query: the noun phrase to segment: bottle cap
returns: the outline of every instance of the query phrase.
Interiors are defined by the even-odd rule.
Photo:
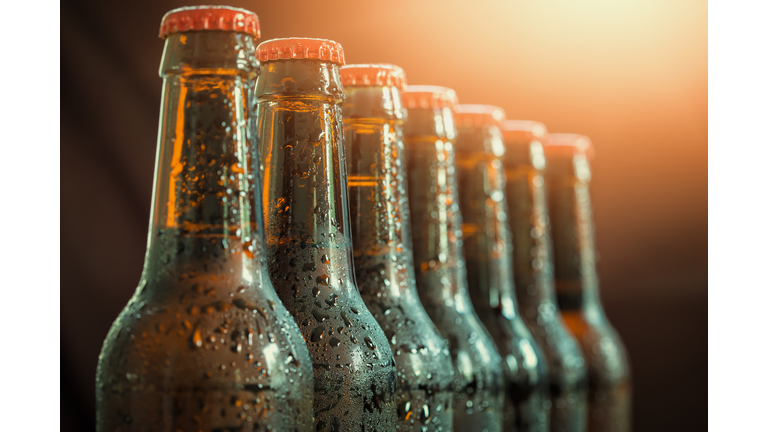
[[[318,60],[344,65],[345,64],[343,47],[338,43],[330,40],[310,38],[282,38],[280,39],[272,39],[261,43],[256,49],[259,61],[263,63],[273,61],[297,59]]]
[[[500,127],[505,118],[505,113],[502,108],[490,105],[464,104],[455,106],[455,110],[454,120],[457,127],[466,126],[474,127],[487,126],[498,126]]]
[[[547,134],[547,130],[545,125],[539,122],[527,120],[507,120],[502,123],[502,132],[506,144],[511,144],[517,142],[528,144],[532,140],[537,139],[542,140]]]
[[[403,105],[406,109],[421,108],[433,108],[441,109],[446,107],[452,109],[458,104],[458,99],[454,90],[445,87],[422,85],[415,85],[413,86],[408,86],[406,90],[401,93],[401,97]]]
[[[242,32],[260,38],[260,29],[258,17],[255,13],[244,9],[227,6],[215,6],[203,5],[199,6],[185,7],[174,9],[165,14],[161,22],[159,37],[163,39],[174,33],[190,31],[199,31],[212,30]]]
[[[589,160],[594,157],[594,149],[591,140],[584,135],[555,133],[557,134],[549,134],[544,142],[544,153],[547,158],[558,157],[572,157],[578,154],[585,154]]]
[[[341,67],[340,72],[343,86],[394,86],[401,90],[405,89],[406,83],[406,77],[403,69],[398,66],[389,64],[354,64]]]

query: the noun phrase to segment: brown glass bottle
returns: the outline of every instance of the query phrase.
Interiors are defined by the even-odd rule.
[[[440,335],[421,304],[416,289],[410,233],[410,218],[407,199],[402,128],[405,112],[401,104],[400,93],[405,83],[405,73],[395,65],[348,65],[340,69],[346,97],[343,112],[352,238],[356,279],[362,298],[384,331],[393,351],[398,371],[397,382],[398,430],[418,432],[437,431],[451,431],[453,423],[453,369],[446,342]]]
[[[503,163],[506,175],[506,195],[513,246],[513,266],[515,286],[520,312],[544,354],[547,364],[552,407],[551,412],[550,430],[554,432],[586,430],[586,409],[587,397],[585,361],[578,344],[566,327],[558,312],[554,289],[546,198],[543,173],[545,162],[541,141],[546,135],[546,128],[539,122],[507,120],[502,126],[505,149]]]
[[[259,68],[253,43],[259,32],[256,15],[241,9],[206,6],[173,10],[164,17],[160,35],[166,39],[160,73],[164,80],[153,199],[147,251],[143,273],[136,292],[109,331],[100,355],[97,373],[97,430],[102,431],[182,431],[264,430],[309,431],[312,425],[312,363],[300,332],[280,302],[268,278],[260,207],[253,104],[255,81]]]
[[[500,128],[505,112],[500,108],[487,105],[458,105],[455,110],[458,135],[455,143],[459,192],[459,205],[463,220],[462,228],[470,297],[476,312],[491,335],[504,359],[503,365],[507,376],[504,416],[504,431],[548,431],[550,406],[546,363],[540,349],[517,310],[512,267],[512,247],[507,220],[507,207],[504,195],[505,176],[500,158],[504,155],[504,145]]]
[[[549,134],[543,148],[547,159],[546,175],[548,204],[553,248],[555,284],[558,305],[565,322],[581,346],[587,364],[589,392],[588,409],[588,431],[593,432],[626,432],[631,430],[631,393],[630,372],[626,351],[618,335],[606,318],[599,297],[593,222],[589,189],[591,174],[588,158],[593,154],[591,142],[586,136],[572,134]]]
[[[297,38],[272,40],[260,44],[258,49],[263,68],[257,83],[260,147],[264,168],[264,203],[270,275],[278,295],[301,329],[313,360],[315,397],[315,431],[392,431],[396,424],[395,387],[396,370],[393,356],[386,336],[361,299],[354,276],[348,214],[346,168],[343,139],[341,108],[344,95],[338,67],[344,62],[340,44],[328,40]]]
[[[493,341],[475,313],[468,295],[466,269],[462,250],[461,215],[458,208],[458,194],[453,144],[456,134],[453,118],[453,108],[457,103],[454,91],[443,87],[429,86],[411,86],[403,94],[403,102],[408,111],[408,118],[404,130],[407,161],[409,204],[413,220],[413,241],[417,288],[423,305],[443,337],[447,339],[455,370],[454,419],[454,431],[501,431],[504,402],[504,376],[499,353]]]

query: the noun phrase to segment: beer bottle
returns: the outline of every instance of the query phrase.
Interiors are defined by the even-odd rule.
[[[254,89],[259,67],[253,43],[259,34],[258,18],[250,11],[228,7],[202,6],[173,10],[164,16],[159,37],[166,39],[160,71],[163,89],[152,207],[145,264],[137,290],[110,329],[100,355],[97,373],[97,430],[102,431],[182,431],[264,430],[309,431],[312,425],[312,373],[310,357],[301,333],[279,300],[268,278],[259,195],[255,134]]]
[[[313,361],[315,397],[315,431],[391,431],[396,425],[395,387],[396,370],[393,356],[386,336],[363,302],[355,282],[348,214],[346,168],[344,153],[341,107],[344,97],[339,68],[345,62],[342,47],[336,42],[320,39],[295,38],[269,40],[257,48],[263,69],[257,83],[260,147],[264,168],[264,208],[270,277],[280,298],[302,331]]]
[[[403,70],[397,66],[360,64],[341,67],[341,76],[346,98],[342,108],[347,165],[351,226],[355,272],[361,296],[384,331],[393,351],[397,367],[397,393],[398,431],[448,431],[452,429],[453,370],[446,342],[440,335],[421,304],[416,290],[410,233],[410,218],[407,201],[402,126],[405,112],[402,107],[400,95],[406,80]]]
[[[504,415],[504,431],[533,431],[548,432],[550,403],[546,377],[547,371],[544,357],[517,309],[512,268],[511,243],[506,215],[507,211],[504,193],[505,176],[501,161],[505,150],[500,127],[505,115],[501,108],[487,105],[457,105],[455,118],[458,134],[455,147],[458,173],[459,205],[463,220],[462,228],[470,297],[477,314],[493,338],[503,358],[506,377],[506,391]]]
[[[506,120],[502,126],[505,149],[503,163],[506,175],[506,195],[513,246],[513,265],[515,288],[521,314],[542,351],[547,362],[551,401],[552,405],[550,431],[586,431],[586,367],[580,348],[560,317],[555,299],[548,217],[543,172],[545,164],[542,141],[546,136],[546,129],[541,122]]]
[[[433,86],[410,86],[403,94],[403,102],[408,112],[408,118],[404,127],[409,203],[413,218],[413,242],[417,289],[424,307],[443,337],[447,339],[454,366],[454,431],[501,431],[504,402],[504,377],[499,353],[493,341],[475,313],[468,295],[466,269],[462,249],[461,217],[458,206],[458,194],[453,143],[456,136],[453,108],[458,102],[454,91],[448,88]]]
[[[555,288],[558,305],[565,322],[581,346],[587,364],[589,393],[588,406],[588,431],[593,432],[625,432],[630,430],[630,402],[631,394],[630,373],[626,352],[618,335],[607,320],[599,299],[593,222],[589,191],[589,182],[591,178],[589,159],[593,152],[591,141],[585,136],[573,134],[550,134],[545,142],[544,151],[547,161],[546,178],[554,261]]]

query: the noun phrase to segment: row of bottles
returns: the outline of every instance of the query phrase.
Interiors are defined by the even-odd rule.
[[[100,356],[96,380],[98,431],[553,431],[629,431],[630,387],[626,353],[600,307],[589,193],[591,142],[580,135],[549,134],[541,123],[506,120],[502,109],[485,105],[459,105],[454,90],[435,86],[407,86],[404,70],[392,65],[348,65],[338,42],[307,38],[275,39],[256,45],[260,23],[253,12],[224,6],[200,6],[169,11],[160,26],[165,48],[160,70],[163,92],[148,247],[139,287],[109,331]]]

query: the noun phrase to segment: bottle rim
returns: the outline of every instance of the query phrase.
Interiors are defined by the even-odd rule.
[[[396,87],[400,90],[404,90],[407,85],[405,72],[398,65],[383,64],[353,64],[344,66],[340,68],[342,83],[345,87],[360,86],[392,86]]]
[[[345,64],[344,51],[342,46],[337,42],[326,39],[295,37],[289,38],[281,38],[271,39],[261,43],[256,48],[258,59],[262,63],[285,60],[318,60],[343,65]]]
[[[501,126],[506,117],[505,112],[502,108],[493,105],[471,104],[460,104],[455,107],[454,112],[454,121],[457,127],[466,127]]]
[[[446,87],[429,85],[415,85],[408,86],[406,90],[401,93],[401,97],[404,107],[411,109],[417,108],[436,109],[449,108],[453,110],[455,106],[459,104],[456,92],[452,89]]]
[[[227,6],[200,5],[202,6],[190,6],[173,9],[165,14],[162,19],[159,34],[160,39],[164,39],[173,34],[188,31],[212,31],[210,30],[241,32],[259,38],[260,34],[260,26],[258,17],[255,13],[245,9]]]
[[[594,159],[594,148],[592,142],[589,137],[580,134],[564,133],[549,134],[543,142],[543,148],[546,157],[573,157],[581,153],[589,159]]]
[[[510,119],[502,122],[502,132],[505,144],[524,143],[526,144],[533,140],[542,140],[546,138],[547,134],[547,127],[542,123],[531,120],[520,120]]]

